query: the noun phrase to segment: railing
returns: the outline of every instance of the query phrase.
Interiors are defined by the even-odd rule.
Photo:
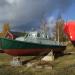
[[[38,43],[48,45],[58,45],[65,46],[66,45],[65,42],[52,41],[52,40],[41,38],[27,38],[26,40],[27,42]]]

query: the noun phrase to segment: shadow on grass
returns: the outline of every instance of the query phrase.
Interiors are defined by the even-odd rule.
[[[72,53],[58,53],[56,54],[55,55],[55,59],[58,59],[56,58],[62,57],[66,55],[72,55]]]

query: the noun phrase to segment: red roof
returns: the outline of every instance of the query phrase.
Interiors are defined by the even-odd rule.
[[[10,39],[14,39],[14,35],[12,33],[8,32],[5,37]]]

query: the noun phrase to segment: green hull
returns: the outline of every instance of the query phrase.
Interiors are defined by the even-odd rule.
[[[36,55],[40,53],[45,51],[50,52],[48,51],[53,50],[55,52],[61,52],[65,50],[66,46],[58,45],[51,45],[45,44],[47,45],[38,43],[30,43],[32,42],[28,43],[30,42],[26,42],[14,40],[4,38],[0,38],[1,46],[1,47],[5,52],[6,53],[12,55]]]
[[[4,49],[27,49],[31,48],[29,49],[36,48],[34,49],[38,48],[42,48],[40,49],[45,48],[61,48],[65,46],[59,45],[51,45],[38,43],[25,42],[21,41],[14,40],[3,38],[1,38],[1,45],[2,43],[1,48]]]

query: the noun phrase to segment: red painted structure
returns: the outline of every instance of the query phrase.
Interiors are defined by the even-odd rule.
[[[65,33],[69,38],[71,40],[74,45],[75,43],[75,21],[68,21],[70,22],[66,22],[64,26],[64,31]]]
[[[5,38],[14,39],[15,36],[10,32],[7,32],[7,35],[6,33]]]

